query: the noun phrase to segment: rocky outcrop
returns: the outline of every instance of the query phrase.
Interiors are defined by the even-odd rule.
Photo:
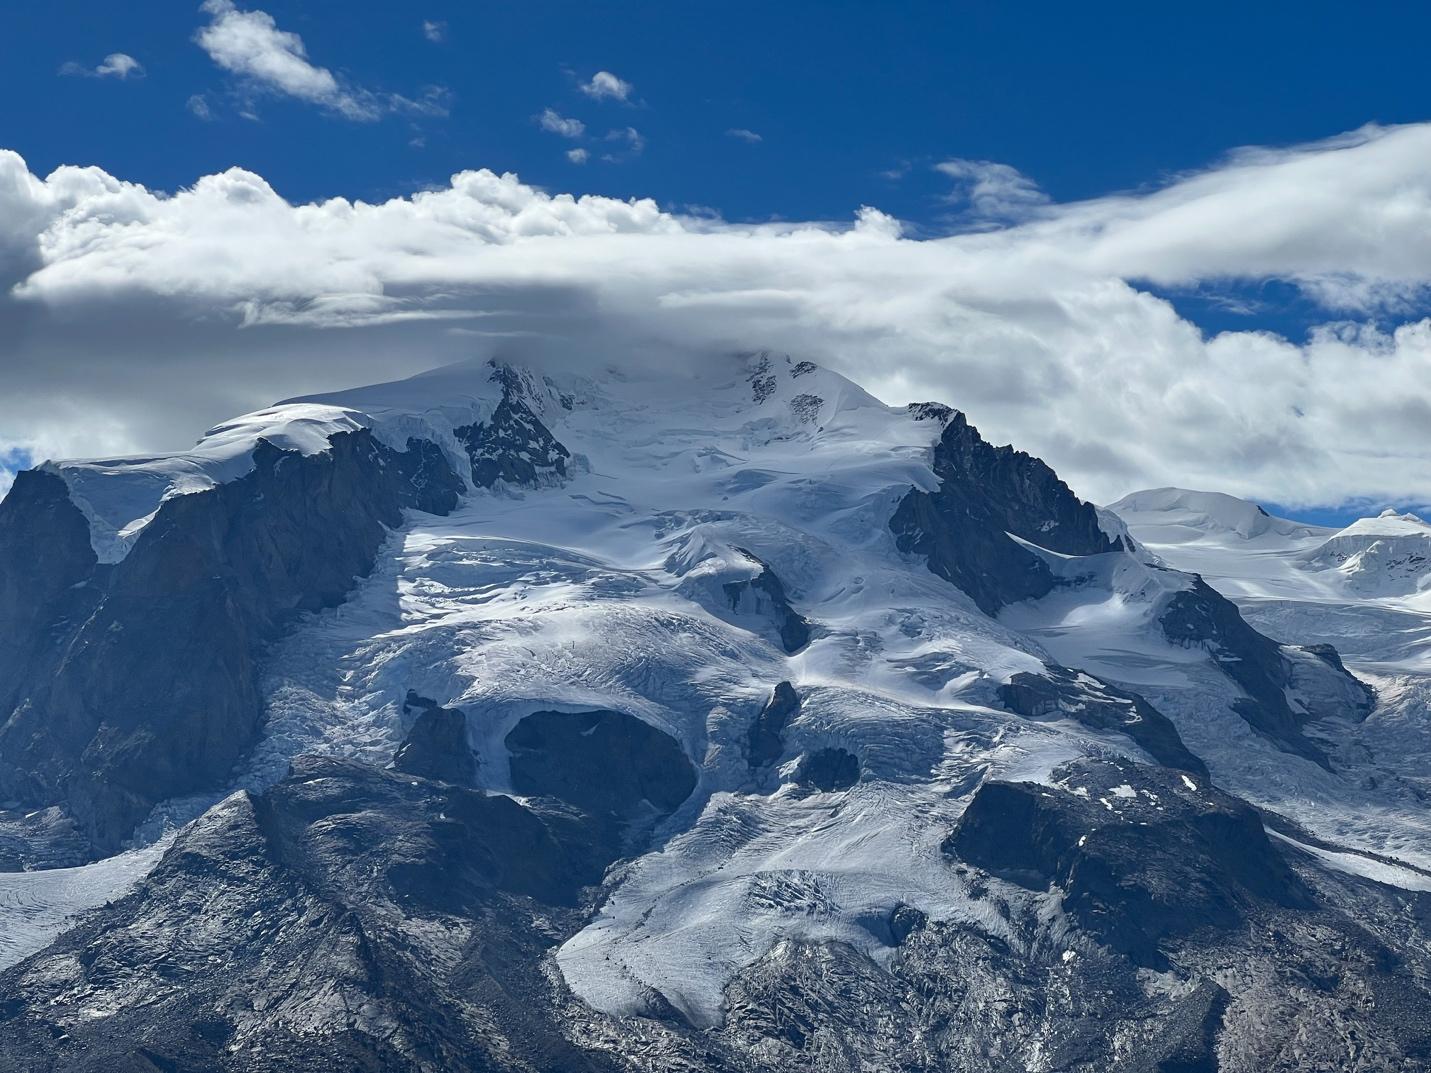
[[[1092,729],[1119,732],[1129,737],[1160,764],[1207,776],[1206,764],[1186,747],[1172,722],[1139,694],[1120,689],[1085,673],[1050,664],[1043,673],[1018,672],[999,691],[1000,702],[1011,711],[1030,719],[1068,718]]]
[[[1230,999],[1226,990],[1212,980],[1204,979],[1198,982],[1189,993],[1174,1004],[1160,1025],[1160,1030],[1130,1055],[1126,1069],[1142,1073],[1218,1073],[1217,1039]]]
[[[626,821],[653,815],[668,816],[693,792],[697,781],[696,769],[675,739],[635,716],[610,709],[570,713],[540,710],[523,718],[507,735],[512,786],[520,795],[553,797],[591,814]]]
[[[944,431],[934,449],[932,468],[941,485],[936,491],[911,490],[900,503],[889,523],[900,552],[925,556],[930,569],[968,594],[985,614],[994,615],[1007,604],[1048,594],[1055,586],[1055,575],[1041,556],[1020,544],[1019,540],[1065,555],[1094,555],[1118,548],[1100,526],[1096,508],[1080,500],[1044,462],[1009,446],[995,447],[987,443],[957,410],[947,417]],[[916,417],[939,415],[916,410]]]
[[[1342,687],[1336,691],[1343,694],[1345,701],[1340,707],[1343,715],[1349,715],[1356,721],[1364,720],[1375,709],[1378,698],[1376,690],[1370,685],[1357,678],[1348,671],[1337,649],[1331,644],[1319,643],[1299,646],[1301,650],[1314,657],[1329,668]],[[1293,687],[1297,687],[1297,675],[1294,667],[1293,676]]]
[[[1310,907],[1310,895],[1268,837],[1256,812],[1243,802],[1177,772],[1120,761],[1079,760],[1056,770],[1056,786],[992,781],[981,785],[944,848],[957,858],[1030,889],[1059,888],[1064,909],[1101,942],[1145,966],[1165,965],[1165,946],[1207,931],[1228,932],[1261,906]]]
[[[529,405],[529,392],[521,377],[507,366],[495,368],[492,378],[503,385],[502,398],[487,421],[454,428],[454,436],[465,449],[471,465],[471,480],[476,487],[491,489],[500,481],[507,485],[529,487],[558,482],[568,477],[572,454],[554,436]]]
[[[445,453],[439,445],[430,441],[408,437],[406,451],[396,455],[400,478],[401,499],[404,505],[431,514],[446,515],[456,508],[460,497],[467,491],[464,481],[453,469]]]
[[[403,705],[405,712],[417,712],[416,716],[392,762],[393,769],[403,773],[464,786],[474,785],[478,763],[467,739],[467,722],[465,714],[460,709],[442,707],[432,700],[409,690]]]
[[[206,491],[168,498],[120,562],[100,565],[89,547],[85,519],[68,499],[63,479],[46,472],[23,473],[0,509],[0,621],[17,647],[0,658],[0,798],[14,797],[32,806],[64,804],[98,850],[114,850],[159,800],[217,786],[253,741],[261,714],[255,675],[256,654],[301,614],[339,604],[370,569],[390,529],[401,524],[404,504],[445,505],[434,489],[451,486],[451,468],[424,447],[421,461],[392,450],[364,430],[335,434],[323,453],[305,455],[258,441],[251,473]],[[407,479],[422,474],[421,488]]]
[[[775,629],[786,652],[793,654],[809,643],[811,636],[811,624],[792,607],[781,580],[764,561],[743,547],[734,549],[760,568],[758,573],[751,579],[725,583],[722,587],[733,612],[751,614],[768,619]]]
[[[1255,729],[1289,751],[1331,769],[1325,753],[1302,732],[1311,719],[1337,714],[1357,720],[1365,718],[1375,703],[1375,693],[1348,673],[1330,645],[1307,650],[1326,682],[1308,684],[1305,669],[1300,675],[1291,657],[1304,650],[1286,649],[1249,625],[1234,604],[1197,577],[1190,589],[1175,593],[1159,620],[1162,631],[1171,643],[1205,649],[1222,672],[1247,695],[1233,703],[1236,711]],[[1299,691],[1307,692],[1307,702],[1292,703]]]
[[[800,786],[821,792],[840,792],[850,789],[859,781],[861,768],[858,757],[843,748],[826,747],[814,750],[802,756],[796,768],[795,779]]]
[[[221,1071],[269,1073],[323,1070],[428,1072],[610,1070],[613,1065],[565,1040],[553,1011],[553,985],[540,969],[541,954],[554,937],[572,930],[581,885],[598,881],[607,859],[592,852],[578,820],[523,807],[514,801],[336,760],[302,758],[290,778],[261,797],[238,793],[182,834],[137,892],[102,911],[41,955],[0,975],[0,1071]]]
[[[519,802],[341,760],[300,757],[290,778],[261,796],[238,793],[181,834],[156,870],[133,894],[96,911],[46,949],[0,974],[0,1073],[184,1070],[188,1073],[304,1073],[316,1069],[425,1073],[701,1073],[711,1070],[799,1073],[836,1067],[936,1073],[1023,1073],[1037,1062],[1073,1073],[1256,1073],[1347,1068],[1348,1040],[1355,1040],[1358,1070],[1422,1069],[1431,1055],[1429,965],[1416,942],[1395,956],[1360,921],[1401,934],[1428,914],[1416,897],[1324,871],[1315,909],[1240,806],[1198,784],[1196,803],[1178,772],[1136,769],[1174,782],[1142,782],[1132,770],[1063,769],[1057,787],[1023,787],[1027,824],[1007,818],[994,790],[962,828],[970,855],[957,863],[977,916],[928,915],[898,901],[872,907],[863,922],[881,957],[844,943],[791,937],[743,968],[727,988],[723,1023],[696,1031],[668,1008],[658,1017],[605,1017],[578,1003],[549,969],[550,952],[591,918],[590,892],[613,858],[599,819],[549,797]],[[1166,969],[1153,978],[1118,948],[1118,936],[1145,928],[1148,904],[1167,909],[1171,926],[1156,941]],[[1188,928],[1183,909],[1205,898],[1229,900],[1242,924]],[[1058,881],[1066,912],[1051,914],[1041,884]],[[985,877],[1015,866],[1031,890]],[[1158,803],[1175,815],[1161,828]]]
[[[749,768],[752,773],[768,768],[777,762],[784,752],[784,731],[799,712],[800,702],[797,694],[790,682],[783,681],[777,684],[773,692],[752,723],[748,734],[747,747],[747,759]]]

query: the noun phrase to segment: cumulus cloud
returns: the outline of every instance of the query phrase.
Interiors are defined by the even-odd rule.
[[[73,61],[65,63],[60,69],[60,73],[66,75],[124,80],[144,77],[145,69],[140,62],[128,54],[118,52],[107,55],[101,63],[92,69]]]
[[[567,150],[565,155],[568,161],[574,164],[585,164],[589,159],[589,151],[584,148],[578,147]]]
[[[391,113],[447,115],[450,93],[442,87],[427,87],[419,97],[377,93],[353,84],[310,60],[304,42],[298,34],[280,29],[272,16],[261,10],[241,10],[230,0],[204,0],[201,9],[211,20],[196,32],[194,39],[216,65],[238,77],[245,87],[304,101],[350,120],[369,122]]]
[[[587,81],[579,84],[579,88],[584,94],[597,100],[614,100],[625,103],[629,102],[631,95],[634,91],[633,85],[608,71],[600,70]]]
[[[551,108],[546,108],[537,118],[538,122],[542,129],[560,136],[570,138],[579,138],[585,131],[585,123],[575,118],[564,117]]]
[[[447,25],[445,21],[423,20],[422,25],[422,31],[425,38],[432,43],[441,43],[446,40],[447,32]]]
[[[1149,191],[1039,208],[1016,221],[937,238],[910,238],[890,215],[867,206],[846,226],[813,222],[743,225],[662,210],[654,201],[549,193],[492,171],[460,172],[444,187],[375,204],[339,199],[292,205],[258,175],[237,168],[164,194],[90,168],[66,167],[40,179],[13,153],[0,153],[0,337],[7,339],[6,391],[0,397],[0,447],[24,447],[37,456],[176,448],[210,423],[287,395],[400,376],[462,357],[555,348],[583,362],[648,351],[680,358],[767,345],[837,367],[891,402],[938,398],[965,409],[987,435],[1045,456],[1082,494],[1105,501],[1139,486],[1177,483],[1305,506],[1361,500],[1431,502],[1431,319],[1403,310],[1431,281],[1431,125],[1368,129],[1319,145],[1245,152]],[[1206,336],[1149,288],[1269,279],[1288,280],[1324,309],[1321,325],[1297,342],[1257,329]]]
[[[759,134],[753,131],[743,128],[731,128],[726,131],[727,136],[752,144],[763,142],[763,137]]]

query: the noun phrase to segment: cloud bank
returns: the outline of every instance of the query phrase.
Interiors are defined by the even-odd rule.
[[[0,331],[10,341],[0,400],[0,451],[45,456],[179,448],[215,421],[286,395],[398,376],[462,357],[554,347],[596,364],[636,351],[696,356],[713,348],[775,347],[832,365],[893,403],[934,397],[964,408],[987,435],[1045,456],[1083,495],[1106,501],[1136,487],[1177,482],[1308,507],[1359,499],[1431,503],[1431,320],[1420,317],[1431,275],[1431,125],[1365,129],[1318,145],[1246,151],[1152,190],[1054,205],[1018,174],[981,161],[954,168],[975,217],[963,233],[916,240],[877,208],[862,208],[852,223],[735,224],[672,214],[652,201],[552,194],[490,171],[461,172],[445,187],[374,205],[344,199],[292,205],[257,175],[234,168],[167,195],[89,168],[66,167],[40,179],[14,153],[0,153]],[[1325,314],[1305,342],[1253,330],[1206,336],[1147,288],[1272,279],[1295,285]]]

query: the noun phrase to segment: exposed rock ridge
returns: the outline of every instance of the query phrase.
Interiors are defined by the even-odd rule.
[[[98,850],[114,850],[157,801],[218,785],[255,738],[262,709],[254,675],[256,654],[300,614],[337,605],[373,567],[378,549],[409,504],[439,510],[455,499],[456,478],[438,450],[393,451],[362,430],[335,434],[327,451],[309,456],[258,441],[252,473],[211,489],[166,500],[122,561],[106,566],[80,540],[84,518],[69,499],[62,478],[41,472],[24,473],[0,507],[0,621],[8,636],[24,640],[0,656],[0,794],[36,805],[65,804]]]
[[[1008,709],[1027,718],[1068,718],[1094,729],[1116,731],[1127,735],[1160,764],[1206,776],[1207,770],[1203,761],[1188,749],[1170,720],[1139,694],[1118,688],[1085,673],[1054,665],[1047,665],[1044,673],[1018,672],[999,691],[1000,702]]]
[[[1125,762],[1079,760],[1056,771],[1057,786],[993,781],[981,786],[946,845],[946,850],[974,865],[1031,889],[1060,888],[1063,908],[1100,941],[1146,966],[1164,966],[1167,947],[1201,932],[1231,930],[1262,905],[1309,909],[1312,897],[1270,841],[1255,809],[1207,784],[1167,770]]]
[[[1101,528],[1096,508],[1078,498],[1044,462],[1010,446],[994,447],[986,442],[960,411],[950,413],[933,455],[932,468],[941,485],[933,493],[914,489],[903,498],[890,521],[899,551],[927,556],[930,569],[967,593],[986,614],[994,615],[1008,603],[1044,596],[1056,586],[1055,575],[1044,560],[1014,537],[1064,555],[1090,555],[1113,551],[1118,547]],[[940,412],[916,407],[915,416],[945,419]]]
[[[1175,644],[1200,647],[1208,651],[1219,668],[1248,695],[1233,705],[1252,727],[1290,751],[1329,768],[1327,755],[1302,733],[1306,724],[1324,713],[1315,704],[1294,706],[1290,699],[1298,683],[1293,664],[1283,646],[1254,629],[1243,618],[1236,605],[1206,584],[1200,577],[1195,577],[1192,589],[1174,593],[1159,622],[1167,639]],[[1364,719],[1375,703],[1375,693],[1347,672],[1331,645],[1307,650],[1350,701],[1339,714],[1356,719]]]
[[[395,771],[463,786],[474,785],[479,763],[466,738],[467,718],[460,709],[444,707],[409,690],[403,705],[404,711],[416,711],[416,718],[394,756],[392,766]]]

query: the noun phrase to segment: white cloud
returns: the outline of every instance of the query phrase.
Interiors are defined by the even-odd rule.
[[[628,102],[634,90],[633,85],[608,71],[597,71],[589,81],[579,84],[580,91],[597,100],[607,99]]]
[[[60,69],[60,74],[100,78],[114,78],[120,80],[145,77],[145,69],[140,62],[128,54],[116,52],[107,55],[101,63],[92,69],[73,61],[65,63]]]
[[[567,150],[565,155],[568,161],[574,164],[585,164],[589,159],[589,150],[578,147]]]
[[[956,182],[956,190],[948,199],[954,203],[967,203],[975,219],[987,222],[1021,220],[1050,201],[1033,181],[1010,165],[987,161],[955,158],[936,164],[935,170]]]
[[[614,151],[603,155],[602,159],[609,162],[618,163],[640,155],[646,146],[645,137],[632,127],[626,127],[609,131],[605,137],[605,141],[617,147]]]
[[[934,239],[905,238],[897,220],[871,207],[843,228],[819,222],[745,225],[663,211],[652,201],[545,193],[509,175],[463,171],[444,187],[376,204],[339,200],[290,205],[256,174],[234,169],[165,195],[88,168],[62,168],[41,180],[15,154],[0,154],[0,290],[0,336],[7,340],[0,446],[25,446],[39,455],[175,448],[203,426],[285,395],[401,375],[460,357],[541,346],[568,350],[578,361],[649,350],[679,356],[764,345],[791,351],[842,369],[893,403],[932,397],[962,407],[990,437],[1043,455],[1084,494],[1105,501],[1138,486],[1179,483],[1305,505],[1360,499],[1431,502],[1431,319],[1393,311],[1431,284],[1431,125],[1366,130],[1320,145],[1244,153],[1148,192],[1038,208],[1026,221]],[[1271,278],[1289,281],[1331,307],[1305,342],[1251,329],[1207,337],[1138,281],[1177,287]],[[1376,322],[1346,320],[1340,309],[1350,300],[1385,311]]]
[[[543,130],[569,138],[578,138],[585,132],[585,125],[579,119],[564,117],[551,108],[546,108],[536,119]]]
[[[759,134],[753,131],[743,128],[731,128],[726,131],[727,136],[752,144],[763,142],[763,137]]]
[[[425,38],[432,43],[441,43],[446,40],[447,32],[447,25],[446,21],[423,20],[422,25],[422,31]]]
[[[209,121],[213,119],[212,109],[206,97],[201,94],[194,94],[189,97],[186,103],[186,107],[191,114],[204,121]]]
[[[231,0],[205,0],[200,9],[210,16],[210,22],[195,34],[195,41],[219,67],[239,77],[248,87],[305,101],[354,121],[374,121],[387,114],[447,115],[451,94],[443,87],[427,87],[417,99],[393,93],[380,94],[349,83],[325,67],[314,64],[308,57],[306,46],[299,34],[279,29],[273,17],[262,10],[240,11]],[[252,119],[252,109],[245,109],[240,113]]]

